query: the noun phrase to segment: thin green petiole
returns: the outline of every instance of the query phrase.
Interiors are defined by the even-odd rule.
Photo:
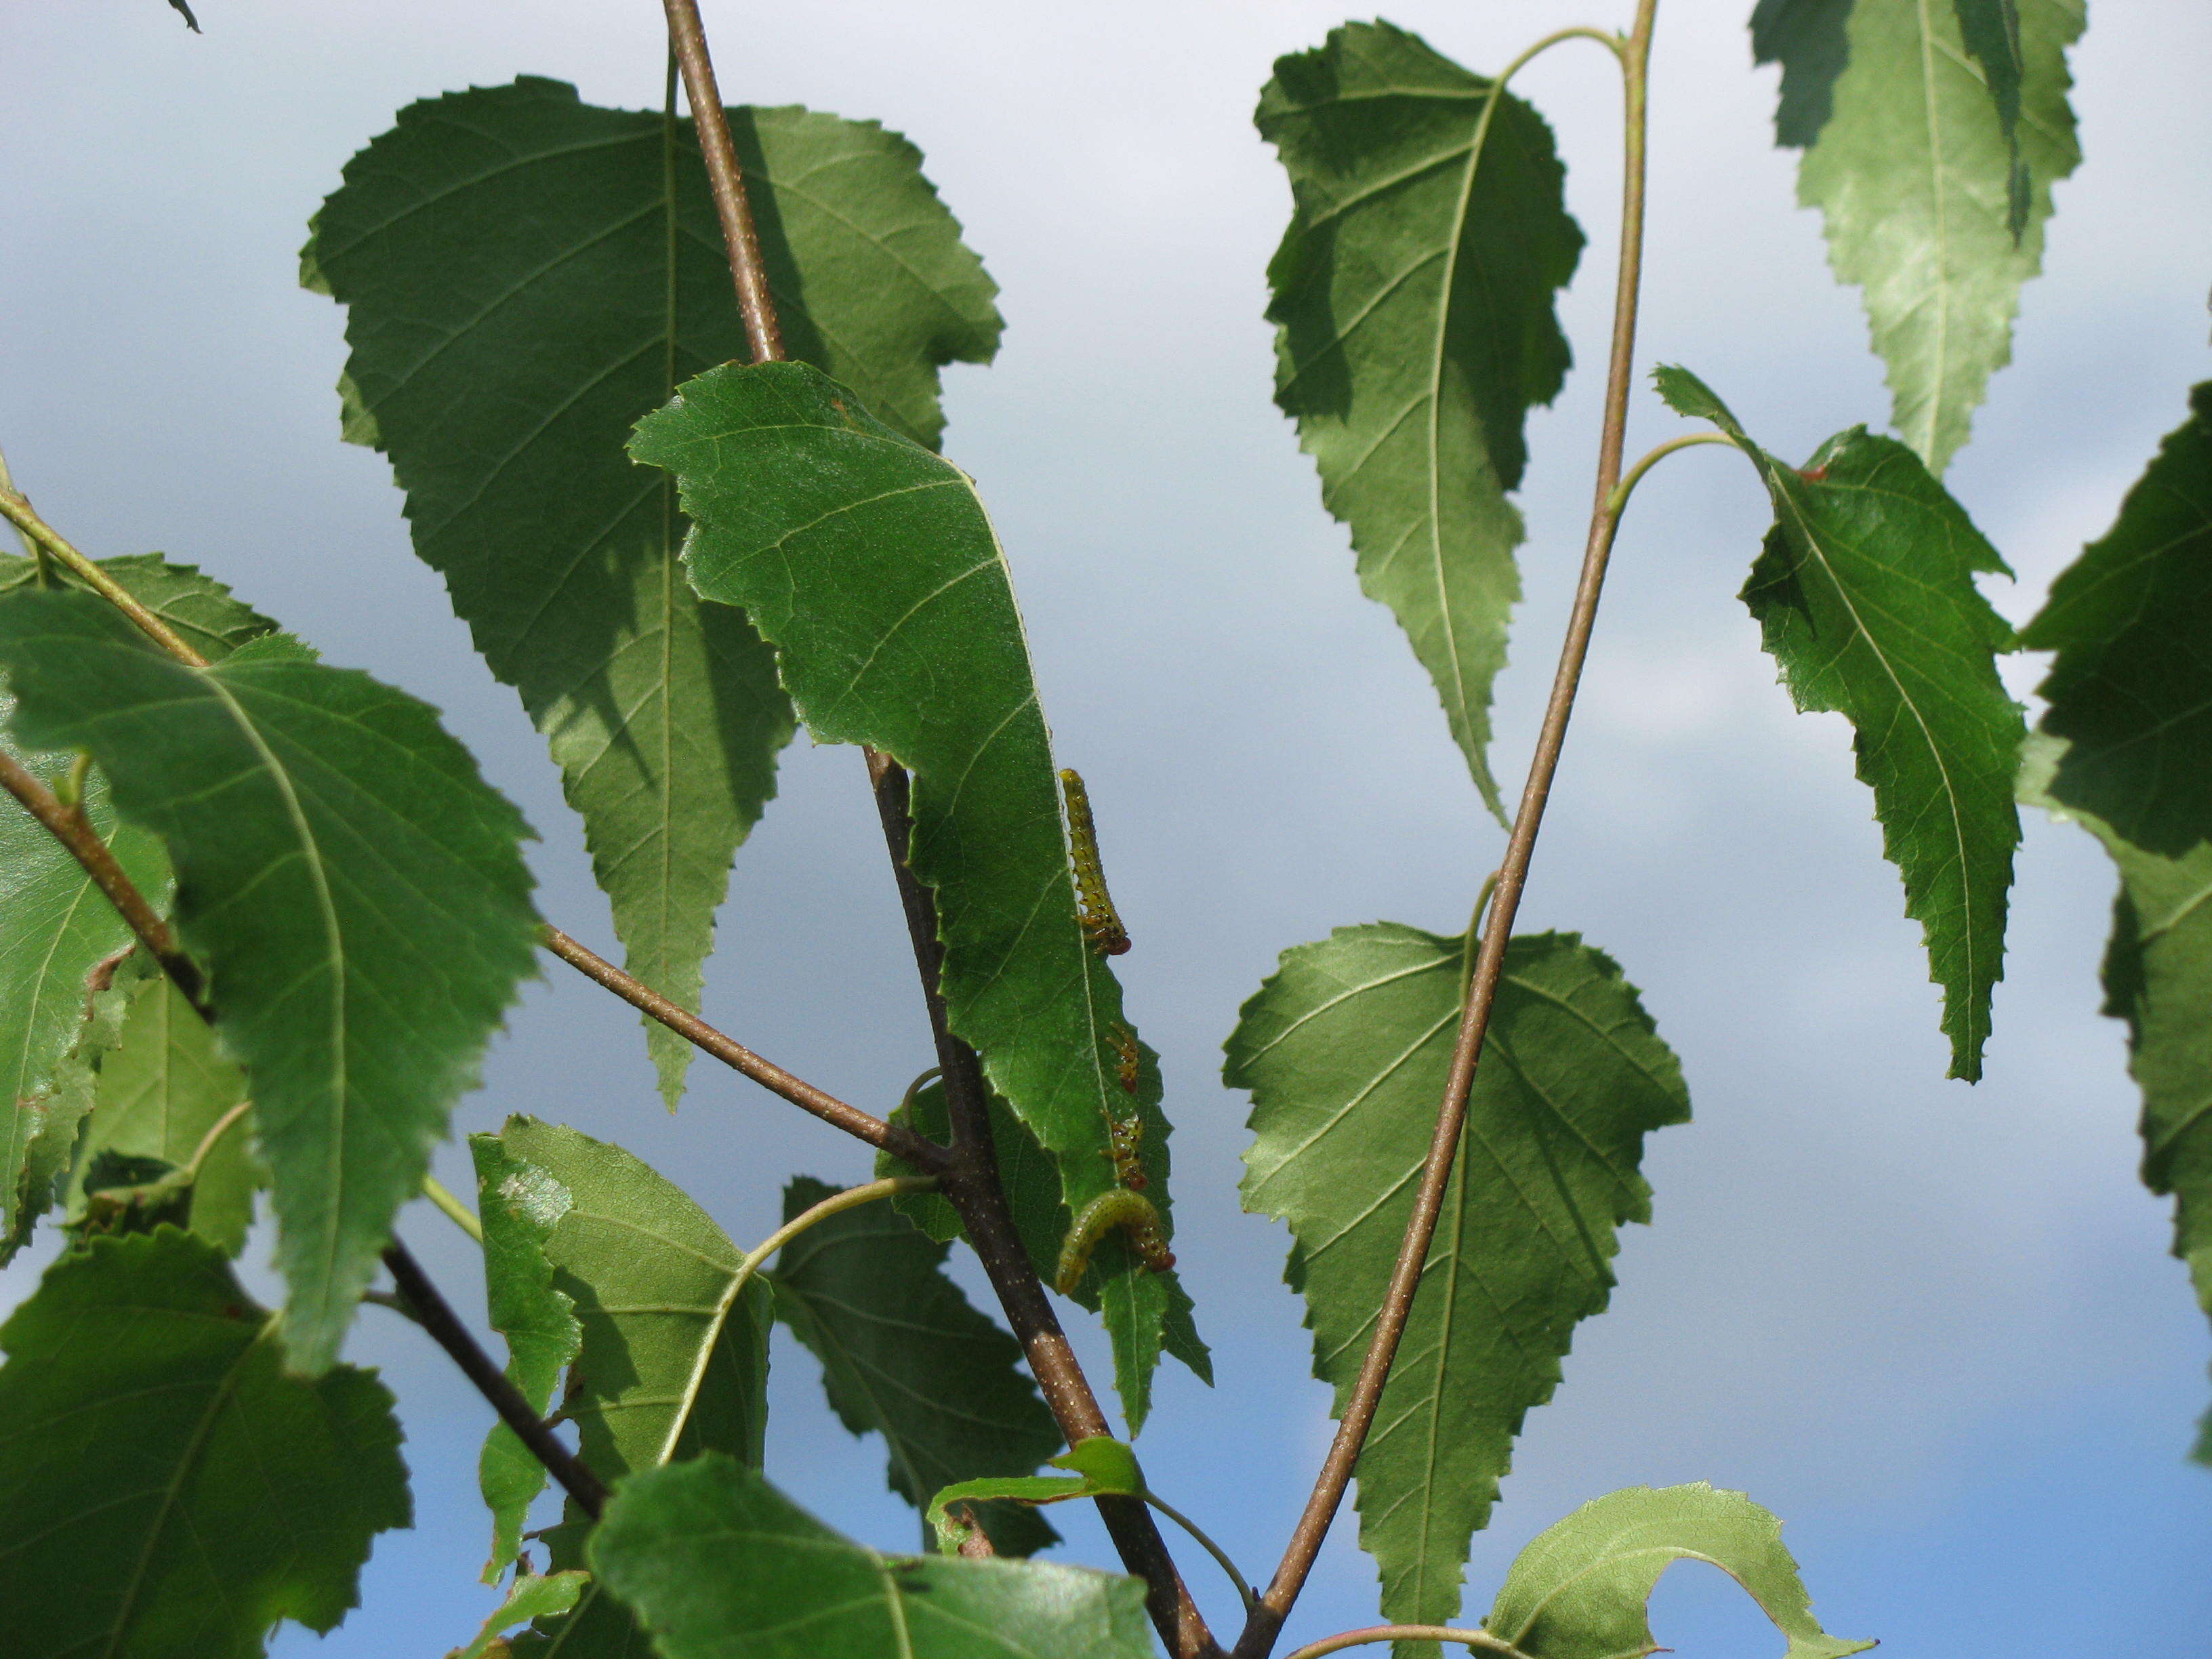
[[[422,1179],[422,1191],[437,1207],[479,1244],[483,1243],[483,1232],[478,1218],[453,1194],[427,1172]]]
[[[1231,1559],[1222,1548],[1191,1520],[1147,1488],[1140,1494],[1143,1500],[1183,1529],[1220,1565],[1237,1589],[1247,1615],[1256,1606],[1258,1598]]]
[[[795,1237],[831,1216],[886,1197],[935,1190],[939,1183],[935,1176],[902,1176],[880,1179],[832,1194],[785,1224],[745,1256],[719,1301],[709,1322],[713,1339],[701,1344],[700,1356],[656,1462],[665,1465],[672,1460],[688,1422],[720,1331],[749,1281],[769,1259]]]
[[[1618,520],[1633,490],[1647,471],[1666,457],[1684,449],[1702,445],[1717,444],[1735,447],[1733,440],[1719,433],[1707,432],[1683,435],[1661,443],[1634,464],[1607,498],[1605,511],[1609,517]]]
[[[226,1134],[241,1120],[251,1107],[252,1102],[249,1099],[239,1102],[223,1114],[206,1132],[180,1173],[186,1182],[196,1181],[206,1159]]]

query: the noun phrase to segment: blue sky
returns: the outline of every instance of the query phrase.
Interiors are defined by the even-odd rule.
[[[2030,820],[1987,1080],[1947,1084],[1936,995],[1838,719],[1794,714],[1735,595],[1766,521],[1753,477],[1732,455],[1692,450],[1646,482],[1628,522],[1522,925],[1577,928],[1620,958],[1684,1062],[1698,1119],[1651,1145],[1656,1223],[1626,1238],[1613,1310],[1582,1328],[1558,1401],[1534,1413],[1468,1577],[1477,1613],[1521,1543],[1581,1501],[1621,1485],[1711,1479],[1778,1511],[1830,1628],[1881,1638],[1894,1659],[1996,1659],[2064,1651],[2203,1652],[2212,1617],[2212,1474],[2182,1462],[2212,1346],[2167,1244],[2166,1206],[2142,1191],[2120,1031],[2094,1012],[2111,874],[2078,830]],[[1171,1367],[1143,1449],[1155,1482],[1261,1576],[1277,1553],[1328,1432],[1273,1225],[1236,1210],[1245,1103],[1218,1085],[1218,1043],[1279,949],[1375,918],[1456,928],[1500,848],[1395,626],[1356,592],[1346,544],[1272,402],[1262,275],[1288,193],[1248,116],[1273,56],[1316,43],[1342,15],[1307,0],[1077,8],[962,0],[775,7],[709,3],[706,12],[729,96],[877,118],[908,135],[1006,292],[1000,362],[948,375],[949,453],[977,476],[1012,555],[1058,746],[1091,780],[1115,893],[1139,943],[1122,978],[1164,1065],[1177,1138],[1178,1249],[1220,1373],[1211,1392]],[[161,549],[211,569],[325,649],[433,700],[537,826],[544,913],[601,945],[606,919],[542,745],[411,553],[384,462],[337,439],[341,313],[294,284],[304,223],[349,156],[413,98],[537,72],[630,106],[659,96],[659,9],[641,0],[433,6],[418,0],[205,0],[196,39],[156,0],[81,0],[0,14],[11,119],[0,185],[0,447],[45,513],[96,554]],[[2212,15],[2183,0],[2100,7],[2075,62],[2087,164],[2059,192],[2045,277],[2026,292],[2016,349],[1949,482],[2021,575],[1989,591],[2017,621],[2112,509],[2207,367]],[[1852,293],[1837,287],[1769,130],[1773,73],[1751,70],[1741,1],[1662,5],[1655,70],[1652,246],[1640,359],[1693,367],[1785,456],[1888,407]],[[710,1018],[843,1097],[884,1106],[928,1059],[858,755],[800,744],[735,876],[708,990]],[[566,972],[531,987],[459,1128],[526,1109],[620,1141],[684,1181],[741,1241],[770,1230],[786,1176],[860,1177],[861,1150],[703,1063],[678,1116],[664,1113],[627,1012]],[[1557,125],[1589,247],[1564,309],[1583,367],[1531,429],[1526,586],[1493,757],[1503,776],[1524,764],[1580,543],[1610,276],[1618,100],[1600,53],[1565,48],[1520,83]],[[380,1543],[362,1611],[325,1642],[292,1628],[285,1656],[439,1652],[465,1638],[484,1601],[473,1452],[489,1414],[416,1334],[368,1309],[349,1351],[400,1391],[420,1524]],[[811,1359],[778,1348],[769,1473],[830,1520],[884,1547],[908,1547],[915,1523],[822,1406]],[[1422,3],[1389,15],[1477,70],[1560,24],[1625,19],[1625,0]],[[1728,1586],[1679,1571],[1660,1592],[1661,1639],[1706,1659],[1776,1654],[1782,1644]],[[1306,1639],[1373,1618],[1373,1575],[1341,1526],[1291,1630]],[[476,1294],[459,1236],[422,1205],[401,1225],[457,1298]],[[1683,428],[1639,392],[1632,451]],[[0,1276],[0,1307],[27,1293],[50,1243]],[[1070,1559],[1110,1560],[1093,1525],[1074,1520]]]

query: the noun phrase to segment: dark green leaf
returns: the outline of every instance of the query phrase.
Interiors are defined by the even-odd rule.
[[[2008,893],[2020,830],[2012,784],[2025,723],[1997,676],[1996,656],[2015,647],[2010,629],[1973,586],[1978,572],[2010,573],[1959,506],[1905,446],[1856,427],[1826,442],[1801,471],[1756,447],[1712,392],[1686,371],[1666,367],[1656,374],[1662,397],[1680,413],[1717,424],[1758,466],[1777,516],[1742,594],[1799,709],[1842,712],[1854,725],[1857,776],[1873,789],[1887,855],[1903,875],[1908,915],[1922,922],[1933,981],[1944,988],[1942,1028],[1952,1042],[1951,1077],[1978,1079],[1994,985],[2002,976]]]
[[[1477,786],[1494,813],[1504,811],[1486,759],[1492,682],[1504,661],[1510,612],[1521,591],[1512,551],[1524,536],[1521,516],[1506,499],[1522,478],[1526,413],[1558,394],[1571,358],[1554,313],[1553,294],[1571,277],[1584,239],[1563,204],[1564,174],[1547,126],[1531,107],[1437,54],[1419,38],[1382,22],[1339,27],[1321,49],[1279,58],[1255,118],[1290,174],[1297,210],[1271,266],[1269,319],[1278,325],[1277,399],[1317,463],[1328,510],[1350,526],[1364,592],[1391,607],[1434,682]]]
[[[2014,0],[1856,0],[1846,6],[1818,0],[1767,3],[1753,19],[1755,51],[1784,64],[1779,142],[1808,146],[1799,170],[1799,201],[1824,211],[1832,265],[1841,281],[1862,286],[1875,348],[1887,367],[1896,430],[1937,473],[1966,441],[1990,374],[2010,360],[2010,331],[2022,284],[2039,272],[2053,185],[2079,164],[2065,52],[2083,29],[2084,0],[2021,0],[2011,36],[1986,20]]]
[[[1149,1193],[1166,1215],[1169,1162],[1157,1064],[1146,1051],[1134,1098],[1117,1081],[1115,1037],[1123,1024],[1121,987],[1079,927],[1054,766],[1005,556],[968,476],[871,417],[851,392],[802,363],[716,368],[686,385],[678,403],[641,422],[633,453],[676,473],[696,526],[685,551],[693,582],[708,597],[744,606],[778,650],[784,683],[817,740],[872,744],[913,771],[914,872],[935,890],[945,951],[941,980],[951,1029],[980,1051],[991,1084],[1059,1161],[1064,1198],[1073,1210],[1114,1184],[1106,1151],[1108,1114],[1144,1113]],[[1118,1237],[1099,1252],[1091,1275],[1115,1340],[1117,1383],[1133,1432],[1143,1419],[1175,1281],[1142,1268]]]
[[[179,873],[175,916],[185,943],[208,964],[222,1041],[252,1077],[258,1140],[272,1174],[280,1267],[291,1286],[283,1336],[290,1364],[312,1375],[331,1363],[398,1206],[416,1192],[453,1102],[473,1081],[478,1056],[532,963],[535,921],[519,843],[528,830],[426,706],[362,674],[299,661],[266,659],[195,670],[157,652],[120,616],[84,594],[21,591],[0,599],[0,658],[17,694],[16,734],[32,746],[88,749],[111,779],[118,811],[162,838]]]
[[[888,1484],[920,1510],[946,1485],[981,1476],[1028,1475],[1059,1448],[1062,1436],[1032,1381],[1020,1370],[1021,1345],[968,1301],[942,1268],[948,1246],[932,1240],[886,1204],[876,1203],[830,1216],[787,1243],[776,1257],[774,1277],[776,1311],[823,1364],[829,1401],[852,1433],[881,1432],[890,1452]],[[1058,1540],[1055,1532],[1031,1510],[994,1504],[982,1520],[1000,1554],[1030,1554]],[[787,1223],[838,1189],[801,1176],[786,1186],[784,1208]]]
[[[1781,1541],[1778,1518],[1744,1495],[1701,1483],[1663,1488],[1633,1487],[1591,1501],[1533,1540],[1516,1559],[1484,1627],[1533,1659],[1627,1659],[1660,1650],[1648,1626],[1644,1606],[1662,1572],[1678,1559],[1700,1560],[1718,1567],[1739,1583],[1789,1640],[1784,1659],[1841,1659],[1876,1644],[1829,1637],[1814,1618],[1796,1564]]]
[[[1457,1159],[1411,1316],[1358,1468],[1361,1542],[1378,1560],[1384,1613],[1396,1622],[1449,1623],[1456,1613],[1469,1538],[1486,1522],[1524,1413],[1554,1391],[1576,1323],[1607,1305],[1619,1224],[1650,1218],[1650,1190],[1638,1170],[1644,1134],[1690,1115],[1678,1065],[1612,960],[1571,934],[1542,934],[1511,941]],[[1295,1244],[1287,1278],[1305,1297],[1317,1376],[1334,1385],[1340,1413],[1368,1348],[1433,1132],[1462,1005],[1465,941],[1376,923],[1291,950],[1250,1001],[1227,1046],[1226,1082],[1253,1091],[1255,1142],[1246,1154],[1245,1208],[1288,1221]]]
[[[2172,434],[2127,495],[2113,527],[2055,580],[2046,605],[2021,635],[2023,645],[2058,653],[2039,691],[2050,704],[2040,729],[2065,741],[2049,792],[2058,803],[2104,821],[2118,837],[2143,851],[2172,860],[2212,836],[2212,661],[2203,647],[2212,623],[2212,381],[2192,391],[2190,417]]]
[[[553,1617],[570,1612],[590,1583],[589,1575],[577,1570],[544,1576],[520,1575],[501,1607],[487,1618],[476,1638],[464,1648],[453,1650],[447,1659],[500,1659],[508,1651],[507,1644],[498,1640],[502,1632],[526,1620]]]
[[[489,1324],[507,1339],[510,1352],[507,1372],[538,1414],[546,1413],[562,1372],[578,1355],[582,1334],[571,1297],[555,1285],[555,1267],[548,1254],[552,1231],[574,1201],[569,1191],[543,1170],[510,1158],[497,1135],[478,1134],[469,1138],[477,1179]],[[480,1487],[493,1516],[493,1547],[483,1575],[492,1582],[520,1552],[523,1520],[547,1480],[544,1468],[503,1423],[490,1431],[478,1462]]]
[[[212,1243],[166,1228],[151,1235],[96,1239],[61,1258],[0,1333],[9,1359],[0,1373],[0,1592],[9,1659],[259,1659],[265,1632],[284,1617],[328,1632],[356,1601],[356,1578],[376,1532],[411,1523],[392,1398],[369,1372],[337,1365],[311,1382],[284,1375],[276,1320],[251,1302]]]
[[[211,1030],[165,976],[150,974],[134,988],[115,1048],[102,1059],[82,1155],[86,1173],[101,1155],[122,1154],[154,1158],[180,1169],[190,1164],[207,1134],[248,1095],[245,1076],[221,1053]],[[267,1182],[267,1173],[253,1152],[249,1120],[234,1123],[211,1147],[190,1186],[189,1229],[233,1256],[242,1248],[252,1220],[255,1194]],[[82,1214],[90,1182],[80,1176],[71,1214]]]
[[[708,1451],[726,1453],[757,1468],[764,1445],[771,1292],[756,1276],[732,1304],[728,1297],[744,1255],[690,1199],[629,1152],[565,1127],[518,1115],[508,1120],[499,1139],[511,1180],[525,1185],[538,1216],[556,1216],[542,1247],[554,1270],[553,1286],[571,1300],[582,1334],[562,1408],[578,1426],[582,1460],[611,1486],[623,1475]],[[553,1659],[644,1659],[652,1650],[626,1611],[594,1582],[572,1613],[541,1625],[516,1650]],[[547,1538],[555,1568],[580,1567],[588,1525],[570,1504],[567,1520]]]
[[[441,574],[495,675],[516,687],[560,764],[635,975],[693,1011],[733,853],[773,793],[775,758],[793,728],[769,652],[738,612],[696,599],[676,566],[684,529],[667,477],[635,468],[623,452],[630,425],[692,373],[744,352],[720,234],[690,123],[582,104],[567,84],[531,77],[415,104],[346,168],[346,185],[325,204],[303,258],[304,279],[348,305],[347,433],[387,452],[407,497],[417,551]],[[913,146],[880,127],[795,108],[729,112],[788,347],[854,386],[894,425],[927,443],[939,435],[939,366],[991,357],[1000,330],[990,283],[926,179]],[[690,1046],[650,1020],[645,1025],[669,1103],[679,1097]]]
[[[1150,1659],[1152,1649],[1138,1581],[1059,1565],[883,1555],[836,1534],[784,1498],[758,1474],[714,1455],[634,1477],[618,1491],[591,1544],[592,1565],[619,1596],[635,1609],[665,1659]]]
[[[1775,122],[1777,146],[1803,149],[1814,143],[1832,113],[1834,84],[1850,59],[1847,26],[1854,0],[1758,0],[1750,25],[1755,64],[1781,64],[1780,93]]]

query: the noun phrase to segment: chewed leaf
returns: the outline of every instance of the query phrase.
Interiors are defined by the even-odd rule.
[[[1875,1642],[1831,1638],[1814,1618],[1796,1564],[1782,1543],[1778,1518],[1744,1495],[1699,1483],[1660,1489],[1633,1487],[1591,1501],[1533,1540],[1516,1559],[1483,1627],[1531,1659],[1632,1659],[1660,1650],[1646,1621],[1645,1605],[1661,1575],[1677,1560],[1698,1560],[1717,1566],[1739,1582],[1788,1640],[1785,1659],[1838,1659],[1873,1648]]]

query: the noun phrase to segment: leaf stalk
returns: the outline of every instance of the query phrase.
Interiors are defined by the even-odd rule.
[[[1663,459],[1683,449],[1703,445],[1722,445],[1736,447],[1734,440],[1718,432],[1702,432],[1675,437],[1654,447],[1632,466],[1607,497],[1603,510],[1617,521],[1623,514],[1628,501],[1644,475]]]
[[[173,631],[162,619],[137,600],[120,584],[52,529],[33,507],[27,498],[9,487],[0,487],[0,515],[4,515],[35,547],[61,562],[88,586],[114,605],[162,649],[191,666],[205,668],[209,663]]]
[[[1374,1334],[1317,1480],[1274,1576],[1238,1639],[1234,1659],[1266,1659],[1312,1567],[1351,1480],[1382,1398],[1428,1256],[1463,1128],[1474,1073],[1493,1010],[1505,952],[1574,704],[1620,519],[1612,500],[1620,479],[1641,278],[1645,196],[1648,66],[1656,0],[1639,0],[1632,31],[1616,47],[1625,84],[1624,179],[1616,297],[1592,512],[1582,568],[1549,699],[1478,952],[1434,1133]],[[1548,40],[1516,60],[1512,69],[1528,60]],[[1502,75],[1493,89],[1492,107],[1506,78]]]

